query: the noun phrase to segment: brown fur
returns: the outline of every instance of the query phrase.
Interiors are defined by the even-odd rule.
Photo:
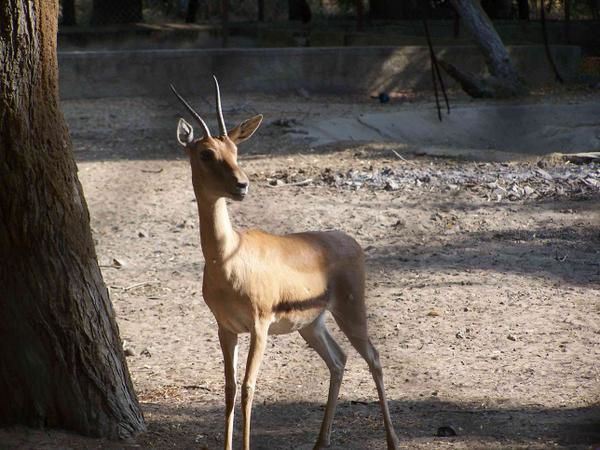
[[[190,125],[181,119],[177,137],[189,154],[200,222],[201,245],[206,261],[204,270],[203,297],[219,324],[219,336],[225,362],[226,398],[225,449],[232,449],[233,413],[236,395],[237,334],[250,332],[251,342],[242,390],[244,450],[250,449],[250,422],[253,394],[259,367],[265,350],[268,335],[299,331],[308,344],[316,350],[330,368],[331,376],[327,406],[316,449],[329,445],[332,421],[343,373],[346,356],[329,334],[324,323],[324,313],[327,308],[350,341],[368,363],[377,387],[386,430],[388,448],[395,449],[398,443],[391,421],[384,390],[382,372],[377,352],[368,338],[364,297],[364,259],[362,250],[356,241],[346,234],[337,231],[299,233],[280,236],[258,230],[234,231],[227,212],[226,199],[242,200],[241,187],[249,182],[237,163],[237,144],[251,136],[260,123],[262,116],[255,116],[231,130],[228,136],[209,137],[193,140]]]

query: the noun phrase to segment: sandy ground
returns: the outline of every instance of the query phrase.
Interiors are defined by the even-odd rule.
[[[354,236],[367,251],[369,330],[381,354],[391,411],[402,448],[535,448],[600,448],[600,190],[560,192],[539,198],[500,198],[461,186],[400,185],[397,190],[327,183],[327,174],[346,174],[349,170],[488,171],[503,167],[515,172],[537,168],[537,158],[503,165],[414,155],[400,142],[387,144],[341,143],[315,148],[308,139],[290,138],[289,129],[314,118],[349,115],[362,110],[381,112],[383,106],[345,99],[327,102],[300,99],[247,98],[230,107],[225,116],[233,123],[259,110],[267,115],[267,124],[241,150],[241,165],[251,178],[251,192],[246,201],[229,205],[235,227],[259,227],[277,234],[310,229],[340,229]],[[173,103],[138,99],[67,102],[64,107],[73,135],[80,172],[90,210],[99,259],[114,304],[131,374],[148,424],[148,431],[131,443],[113,443],[52,431],[12,430],[0,432],[0,448],[218,448],[222,447],[223,373],[215,321],[201,297],[203,259],[199,245],[197,217],[188,164],[175,142],[176,108]],[[253,419],[253,449],[310,449],[319,429],[327,393],[328,370],[297,334],[271,337],[258,382]],[[332,333],[349,355],[332,437],[333,449],[381,449],[386,447],[375,387],[364,362],[330,320]],[[436,437],[439,427],[453,427],[457,437]],[[240,350],[241,370],[249,341],[243,337]],[[235,439],[239,447],[241,435],[238,405]],[[300,187],[280,184],[310,179],[314,181]],[[416,102],[413,107],[432,110],[430,103]],[[600,166],[589,165],[588,172],[600,175]]]

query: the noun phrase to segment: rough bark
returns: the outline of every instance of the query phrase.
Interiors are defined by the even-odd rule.
[[[490,97],[503,98],[523,95],[527,92],[523,81],[519,76],[511,61],[509,54],[501,39],[495,30],[490,20],[477,0],[450,0],[452,5],[460,16],[461,22],[470,33],[484,57],[489,73],[488,77],[480,77],[467,73],[447,62],[440,62],[443,68],[464,87],[469,86],[465,91],[475,97]]]
[[[143,20],[142,9],[142,0],[94,0],[93,4],[91,22],[94,25],[99,25],[122,24],[141,22]]]
[[[84,434],[112,438],[126,438],[144,429],[143,417],[130,380],[111,303],[98,266],[89,223],[89,214],[78,177],[69,136],[58,102],[56,43],[58,0],[5,0],[0,7],[0,175],[0,366],[0,425],[22,424],[34,427],[53,427],[73,430]]]

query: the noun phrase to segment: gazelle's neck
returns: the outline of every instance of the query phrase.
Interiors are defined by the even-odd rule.
[[[239,236],[232,227],[227,210],[226,200],[223,198],[213,199],[209,199],[197,196],[197,200],[200,225],[201,244],[203,253],[206,261],[222,262],[229,258],[235,251],[239,242]]]

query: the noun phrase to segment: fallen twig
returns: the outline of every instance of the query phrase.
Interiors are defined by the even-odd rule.
[[[99,264],[99,267],[102,268],[109,268],[118,269],[122,268],[122,263],[116,259],[114,257],[110,263],[111,264]]]
[[[396,151],[394,149],[390,149],[400,160],[405,161],[406,161],[406,159]]]
[[[576,164],[580,164],[584,163],[584,164],[596,161],[600,161],[600,152],[583,152],[579,153],[557,153],[556,155],[560,157],[564,160]]]
[[[299,186],[303,186],[308,185],[313,182],[313,178],[308,178],[308,179],[296,182],[279,184],[274,185],[268,184],[267,185],[268,187],[273,188],[280,187]]]
[[[160,281],[156,280],[154,281],[146,281],[134,284],[123,288],[123,291],[127,292],[127,291],[140,287],[147,285],[156,284],[160,284]]]

